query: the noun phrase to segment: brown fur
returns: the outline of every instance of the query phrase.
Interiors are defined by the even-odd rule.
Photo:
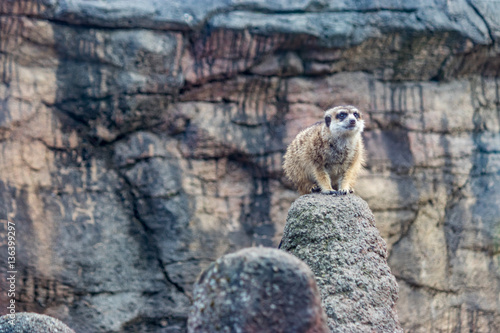
[[[296,186],[300,194],[308,194],[315,187],[319,187],[322,193],[334,193],[334,189],[344,192],[351,191],[364,162],[365,149],[361,135],[364,128],[361,112],[352,106],[339,106],[325,111],[325,120],[309,127],[299,133],[289,146],[284,157],[283,169],[286,175]],[[346,119],[341,119],[340,113],[347,114]],[[331,118],[329,127],[326,118]],[[359,114],[359,118],[355,118],[355,114]]]

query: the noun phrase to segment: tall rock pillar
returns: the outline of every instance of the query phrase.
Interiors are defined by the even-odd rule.
[[[290,252],[308,264],[315,275],[327,316],[329,328],[333,332],[403,332],[399,322],[395,306],[398,296],[398,285],[388,266],[386,245],[375,225],[375,219],[366,202],[354,195],[338,196],[312,194],[302,196],[295,201],[289,211],[283,237],[281,249]]]

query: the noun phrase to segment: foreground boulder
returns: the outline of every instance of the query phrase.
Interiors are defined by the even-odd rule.
[[[201,274],[194,288],[194,302],[188,321],[188,332],[310,332],[328,332],[325,314],[321,306],[321,301],[313,274],[307,266],[295,257],[282,251],[266,248],[249,248],[222,257],[213,263]]]
[[[402,332],[395,307],[398,296],[398,285],[388,266],[386,245],[375,226],[374,217],[366,202],[354,195],[339,196],[316,194],[302,196],[296,200],[289,211],[283,237],[281,249],[289,252],[306,262],[315,274],[328,318],[328,326],[332,332]]]
[[[11,319],[9,315],[0,316],[0,333],[25,333],[29,332],[44,333],[76,333],[59,320],[49,316],[35,313],[23,312],[15,314],[14,325],[11,324]]]

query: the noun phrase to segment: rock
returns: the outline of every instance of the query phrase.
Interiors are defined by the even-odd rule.
[[[50,316],[33,313],[21,312],[15,314],[14,325],[11,325],[11,320],[10,315],[5,315],[0,318],[0,333],[22,333],[26,332],[49,333],[75,333],[75,332],[59,320]]]
[[[324,308],[328,316],[328,326],[332,332],[403,332],[399,323],[396,307],[398,296],[398,285],[387,263],[386,245],[375,226],[374,217],[365,201],[354,195],[339,196],[316,194],[302,196],[294,202],[289,211],[281,248],[293,254],[308,264],[315,276],[320,290]]]
[[[277,249],[259,248],[248,248],[220,258],[203,271],[195,285],[194,294],[194,299],[188,322],[188,332],[329,332],[326,323],[326,317],[321,305],[321,299],[311,270],[302,262],[295,257]]]

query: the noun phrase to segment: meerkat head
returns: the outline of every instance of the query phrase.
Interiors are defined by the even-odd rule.
[[[340,133],[349,134],[353,134],[362,132],[364,128],[364,121],[362,117],[362,114],[356,107],[349,105],[345,106],[338,106],[328,110],[325,113],[325,125],[329,128],[332,133],[336,133],[337,135]]]

